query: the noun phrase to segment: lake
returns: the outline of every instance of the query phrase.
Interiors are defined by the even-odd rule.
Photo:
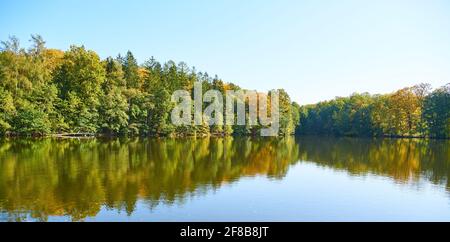
[[[291,137],[282,139],[271,138],[145,139],[0,139],[0,221],[450,221],[450,141],[409,139],[362,139],[344,138]]]

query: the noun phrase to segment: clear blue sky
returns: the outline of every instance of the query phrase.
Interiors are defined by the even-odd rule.
[[[30,34],[41,34],[52,48],[66,49],[72,44],[81,44],[98,52],[102,58],[131,50],[141,63],[152,56],[161,61],[173,60],[177,62],[184,61],[202,71],[206,71],[211,75],[217,74],[226,81],[235,83],[249,89],[267,90],[274,88],[285,88],[295,101],[304,104],[349,95],[354,92],[388,93],[400,88],[423,82],[431,83],[435,88],[450,82],[450,0],[312,0],[308,1],[292,0],[164,0],[157,1],[109,0],[1,0],[0,5],[0,39],[5,40],[10,35],[16,35],[26,47]]]

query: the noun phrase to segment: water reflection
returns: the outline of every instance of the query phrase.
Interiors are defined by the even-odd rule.
[[[267,139],[228,138],[224,139],[192,139],[178,140],[170,139],[60,140],[49,139],[37,140],[0,140],[0,220],[46,220],[51,216],[66,216],[75,221],[96,216],[104,207],[125,212],[130,215],[134,212],[138,201],[145,201],[151,208],[160,205],[182,204],[190,196],[200,197],[208,191],[220,189],[224,184],[238,181],[244,177],[264,176],[276,180],[283,179],[290,167],[301,161],[312,162],[318,165],[340,170],[344,170],[353,175],[361,176],[369,173],[389,177],[399,182],[409,182],[424,179],[449,189],[450,162],[449,141],[344,139],[304,138]],[[277,199],[289,199],[289,193],[286,197]]]
[[[373,174],[390,177],[401,183],[405,183],[422,179],[426,179],[438,185],[445,185],[446,189],[450,191],[450,184],[448,178],[450,175],[450,142],[446,140],[395,139],[356,139],[346,138],[334,139],[302,138],[297,142],[300,147],[300,159],[306,161],[311,161],[322,166],[331,167],[335,169],[344,170],[353,175],[360,175]]]

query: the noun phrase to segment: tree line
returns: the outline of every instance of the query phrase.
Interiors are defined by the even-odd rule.
[[[0,136],[13,135],[43,136],[50,134],[79,133],[139,136],[200,136],[217,135],[221,136],[236,135],[247,136],[259,134],[261,126],[237,126],[221,125],[209,126],[206,119],[203,125],[177,126],[172,125],[170,114],[175,104],[171,101],[171,94],[176,90],[186,90],[193,94],[194,84],[200,81],[204,91],[214,89],[224,93],[228,90],[238,91],[243,89],[234,84],[225,82],[216,76],[212,77],[205,72],[200,72],[183,62],[177,63],[171,61],[160,63],[152,57],[140,65],[130,51],[115,58],[109,57],[103,60],[96,53],[81,46],[72,46],[66,51],[46,48],[44,39],[38,35],[32,35],[30,49],[21,48],[18,38],[12,37],[7,41],[3,41],[0,51]],[[286,91],[280,88],[280,135],[284,136],[293,134],[310,135],[415,137],[450,138],[450,84],[432,91],[430,85],[421,84],[386,95],[355,94],[349,97],[339,97],[333,100],[311,105],[301,106],[291,100]]]
[[[385,95],[355,94],[349,97],[339,97],[333,100],[319,103],[314,105],[309,105],[301,107],[300,116],[300,124],[297,129],[297,133],[311,135],[349,136],[396,137],[420,137],[443,138],[450,138],[450,83],[433,91],[429,84],[420,84],[413,87],[402,89],[394,93]]]
[[[239,86],[222,81],[218,76],[212,77],[205,72],[200,72],[183,62],[177,64],[171,60],[163,64],[152,58],[140,65],[129,50],[126,55],[115,58],[109,57],[103,60],[96,53],[81,46],[72,46],[66,51],[46,48],[44,40],[38,34],[31,37],[31,47],[27,49],[21,48],[18,38],[13,37],[3,42],[0,52],[0,135],[22,135],[41,136],[50,134],[79,133],[140,136],[168,136],[251,135],[256,134],[261,127],[255,126],[209,126],[206,121],[200,126],[185,126],[179,127],[172,124],[170,115],[174,104],[171,100],[171,94],[176,90],[186,90],[192,93],[195,82],[201,82],[204,91],[214,89],[224,92],[228,90],[242,90]],[[285,90],[278,90],[280,94],[280,116],[281,124],[280,135],[292,135],[298,122],[298,104],[292,103]]]

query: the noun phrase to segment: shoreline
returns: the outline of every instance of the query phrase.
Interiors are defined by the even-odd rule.
[[[304,138],[310,137],[329,138],[343,138],[366,139],[388,139],[397,140],[406,139],[429,140],[450,140],[450,138],[440,137],[412,136],[347,136],[325,135],[302,135],[296,134],[290,135],[286,135],[274,137],[263,137],[256,135],[236,135],[214,134],[197,136],[195,135],[148,135],[144,136],[140,135],[120,135],[104,134],[82,133],[64,133],[66,134],[30,135],[0,135],[0,139],[5,138],[10,138],[14,139],[27,138],[37,139],[44,138],[71,139],[97,139],[102,138],[106,139],[123,138],[153,138],[157,139],[170,138],[174,139],[197,138],[264,138],[274,138],[278,139],[287,137]]]

